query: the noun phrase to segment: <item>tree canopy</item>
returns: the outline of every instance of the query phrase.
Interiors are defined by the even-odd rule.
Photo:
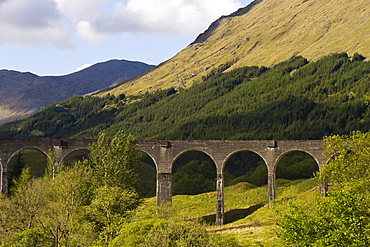
[[[47,107],[30,118],[0,126],[0,136],[39,136],[57,138],[97,138],[98,134],[103,131],[111,138],[122,129],[140,139],[283,139],[321,139],[325,136],[336,134],[347,134],[355,130],[367,131],[370,124],[370,117],[366,101],[369,94],[370,62],[363,59],[359,53],[351,57],[345,53],[336,53],[311,62],[299,56],[267,68],[254,66],[239,68],[229,72],[215,71],[198,83],[189,88],[179,90],[171,88],[133,96],[107,95],[103,97],[87,96],[75,96]]]
[[[0,229],[6,229],[5,234],[0,234],[0,246],[107,246],[116,236],[121,229],[129,220],[132,214],[143,201],[137,194],[139,174],[138,174],[139,152],[136,147],[134,137],[119,132],[109,141],[104,134],[100,135],[96,143],[92,144],[90,148],[90,159],[81,161],[71,166],[66,167],[54,177],[47,174],[43,177],[32,177],[29,172],[29,168],[25,167],[19,177],[15,179],[11,194],[8,198],[0,194]]]
[[[302,206],[291,205],[289,212],[282,215],[282,221],[279,223],[282,228],[281,236],[289,246],[368,246],[370,243],[370,214],[369,210],[370,200],[370,193],[369,189],[370,183],[369,163],[370,143],[370,136],[369,132],[364,133],[356,131],[349,135],[340,136],[336,135],[325,138],[326,154],[332,159],[323,168],[319,175],[320,179],[328,178],[330,184],[333,189],[328,193],[328,197],[319,199],[307,208]]]

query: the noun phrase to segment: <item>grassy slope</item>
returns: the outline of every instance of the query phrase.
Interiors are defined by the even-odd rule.
[[[278,238],[277,233],[279,228],[277,224],[279,217],[278,212],[286,210],[286,202],[293,201],[306,206],[314,201],[319,195],[317,182],[315,179],[291,181],[280,179],[277,182],[277,197],[271,209],[267,203],[267,186],[264,186],[255,188],[246,183],[241,183],[225,188],[225,225],[221,227],[213,226],[209,226],[208,230],[215,234],[230,234],[235,236],[239,242],[247,246],[279,246],[283,246],[282,240]],[[210,192],[192,196],[188,195],[178,195],[173,197],[173,206],[176,210],[177,217],[185,220],[190,218],[207,216],[206,218],[215,214],[215,207],[216,197],[215,192]],[[151,210],[155,203],[155,197],[146,200],[146,204],[142,207],[138,217],[148,218],[152,217],[153,210]],[[257,207],[256,205],[262,205]]]
[[[222,64],[230,62],[234,63],[229,70],[244,66],[255,65],[269,66],[288,59],[295,55],[301,55],[311,60],[315,60],[325,55],[338,52],[346,52],[350,54],[357,52],[369,58],[370,54],[370,24],[368,20],[370,16],[370,7],[367,1],[350,0],[346,1],[330,0],[326,1],[316,0],[263,0],[244,15],[224,18],[219,21],[219,25],[205,42],[192,44],[181,51],[175,56],[147,73],[108,92],[115,94],[123,93],[134,94],[147,91],[151,92],[159,88],[180,87],[189,87],[195,82],[201,82],[201,77],[208,74]]]

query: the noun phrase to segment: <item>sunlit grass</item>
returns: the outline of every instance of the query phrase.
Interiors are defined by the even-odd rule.
[[[241,243],[246,246],[283,246],[282,240],[278,238],[278,234],[279,228],[277,224],[279,220],[279,212],[285,212],[287,203],[293,201],[298,204],[309,207],[319,195],[319,187],[316,179],[300,180],[289,180],[279,179],[277,182],[277,199],[269,205],[267,195],[267,186],[256,187],[247,183],[241,183],[224,188],[225,200],[224,199],[225,208],[225,222],[230,215],[233,211],[232,219],[236,219],[220,227],[216,226],[211,223],[208,227],[209,232],[215,234],[222,234],[233,235]],[[216,192],[209,192],[197,195],[177,195],[173,197],[171,213],[170,217],[175,217],[181,220],[186,220],[198,218],[202,218],[206,216],[215,215],[216,211]],[[141,207],[137,217],[144,218],[153,217],[153,212],[158,212],[155,206],[155,197],[145,199],[145,204]],[[251,211],[251,213],[245,216],[246,210],[256,205],[260,205]],[[169,213],[165,209],[164,212]]]

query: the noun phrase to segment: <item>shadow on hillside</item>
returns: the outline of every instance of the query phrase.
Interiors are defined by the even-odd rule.
[[[264,206],[264,204],[257,204],[255,205],[248,207],[250,208],[242,209],[234,209],[224,213],[224,224],[226,224],[231,223],[246,217],[247,216],[251,214],[260,208]],[[214,224],[216,220],[216,214],[211,214],[213,215],[207,215],[202,217],[203,220],[208,224]]]

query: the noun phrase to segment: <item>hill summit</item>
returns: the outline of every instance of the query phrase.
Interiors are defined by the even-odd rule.
[[[154,66],[140,62],[136,62],[124,60],[109,60],[111,61],[102,62],[95,64],[83,70],[66,75],[60,76],[40,76],[27,72],[23,72],[4,70],[0,70],[0,110],[1,114],[0,119],[0,125],[13,120],[25,118],[32,115],[39,110],[55,102],[60,101],[77,94],[83,95],[108,87],[115,84],[117,80],[122,81],[127,80],[148,70]]]
[[[302,56],[312,61],[329,54],[344,52],[351,54],[358,53],[370,58],[370,6],[368,0],[329,0],[325,1],[319,0],[256,0],[249,5],[228,16],[223,16],[210,25],[209,29],[197,37],[195,41],[172,58],[164,62],[159,66],[147,73],[110,91],[114,94],[138,94],[172,87],[177,88],[188,87],[217,72],[226,70],[230,71],[240,67],[254,65],[271,67],[271,66],[295,56]]]

